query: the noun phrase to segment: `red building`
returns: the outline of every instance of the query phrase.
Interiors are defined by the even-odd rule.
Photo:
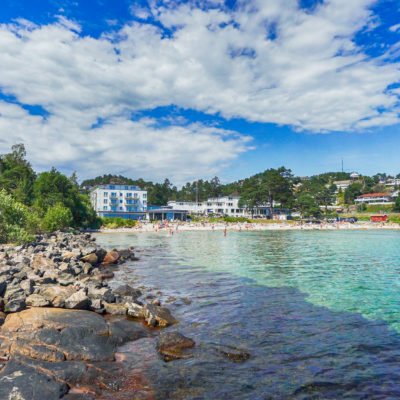
[[[374,215],[370,216],[370,221],[375,222],[386,222],[388,218],[389,217],[385,214],[381,214],[379,215]]]

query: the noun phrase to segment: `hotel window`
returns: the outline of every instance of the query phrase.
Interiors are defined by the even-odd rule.
[[[120,192],[120,196],[123,196],[123,194],[124,193]]]
[[[123,207],[118,208],[122,211],[123,209]]]
[[[109,200],[105,199],[103,200],[104,204],[107,204],[109,202],[107,201]]]
[[[144,205],[148,203],[147,202],[145,199],[143,202]]]
[[[120,200],[120,204],[124,203],[123,202],[123,200]]]
[[[108,192],[105,192],[103,193],[104,197],[108,196]]]
[[[111,189],[115,189],[115,186],[112,185],[108,187]]]
[[[103,210],[106,210],[104,211],[108,210],[108,207],[107,206],[103,206]]]
[[[138,197],[138,193],[134,193],[134,197],[137,198]]]
[[[129,190],[129,186],[125,186],[125,190]]]
[[[126,197],[132,197],[132,193],[128,193],[127,192]]]
[[[143,198],[147,198],[147,194],[145,192],[143,195]]]

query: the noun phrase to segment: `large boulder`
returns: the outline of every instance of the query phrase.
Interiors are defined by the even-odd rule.
[[[91,392],[99,394],[99,382],[103,387],[108,383],[116,387],[120,371],[113,361],[116,346],[129,341],[152,335],[152,333],[138,323],[130,321],[123,317],[112,317],[105,319],[98,314],[87,311],[50,308],[32,308],[16,314],[9,314],[1,330],[2,341],[0,351],[4,358],[10,357],[5,369],[0,372],[0,399],[17,400],[51,400],[61,398],[68,392],[69,386],[84,387]]]

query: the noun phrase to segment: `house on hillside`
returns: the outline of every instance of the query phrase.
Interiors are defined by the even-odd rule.
[[[333,184],[337,186],[336,194],[338,194],[340,189],[341,189],[343,193],[353,182],[351,181],[353,180],[345,180],[341,181],[334,181]]]
[[[353,180],[357,180],[361,177],[360,176],[357,172],[352,172],[350,175],[350,179]]]
[[[375,204],[380,205],[389,205],[394,203],[391,196],[387,194],[383,193],[368,193],[370,194],[365,194],[358,196],[357,197],[355,201],[356,204],[364,204],[371,205]]]

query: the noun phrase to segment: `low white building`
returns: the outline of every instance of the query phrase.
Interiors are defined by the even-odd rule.
[[[385,185],[385,186],[389,187],[400,186],[400,179],[398,178],[390,178],[386,180]]]
[[[147,207],[147,191],[143,190],[136,186],[128,185],[113,185],[100,185],[93,189],[90,193],[91,204],[100,217],[120,217],[126,219],[141,219],[145,218]]]
[[[353,172],[350,174],[350,178],[353,180],[357,180],[361,177],[360,176],[357,172]]]
[[[270,215],[269,204],[267,203],[254,209],[253,213],[244,206],[239,206],[240,196],[223,196],[225,197],[214,198],[210,198],[203,202],[188,202],[172,201],[168,202],[168,207],[172,209],[186,210],[189,214],[193,214],[207,216],[211,216],[215,215],[218,216],[241,217],[250,218],[254,217],[259,218],[268,218]],[[289,213],[287,210],[277,209],[275,214],[284,220]]]
[[[355,201],[356,204],[363,204],[374,205],[372,204],[381,205],[388,205],[393,204],[393,202],[391,196],[387,194],[383,193],[368,193],[370,194],[365,194],[358,196],[357,197]]]
[[[339,189],[341,189],[343,193],[353,182],[350,180],[344,180],[342,181],[334,181],[333,184],[337,186],[336,194],[339,193]]]

